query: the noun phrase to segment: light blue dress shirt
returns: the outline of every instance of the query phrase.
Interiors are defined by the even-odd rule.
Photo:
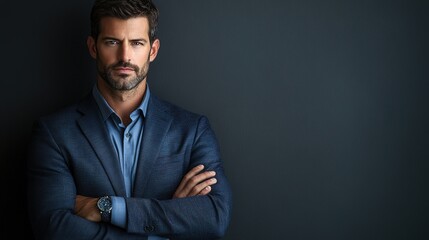
[[[130,115],[131,121],[127,127],[122,122],[120,118],[108,104],[99,91],[96,85],[95,85],[92,92],[96,102],[98,105],[104,122],[120,163],[122,174],[124,179],[127,197],[131,196],[135,178],[136,168],[142,143],[144,127],[144,118],[146,115],[150,94],[149,86],[147,85],[143,101]],[[111,220],[112,224],[125,228],[126,226],[126,205],[124,197],[111,196],[112,202],[112,211]],[[154,236],[150,236],[148,239],[152,240],[159,239],[165,239]]]

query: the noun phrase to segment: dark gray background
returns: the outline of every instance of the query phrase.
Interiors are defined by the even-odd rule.
[[[153,93],[182,107],[208,116],[219,140],[227,174],[232,185],[234,200],[232,221],[225,239],[429,239],[428,194],[429,127],[428,92],[429,83],[428,18],[429,1],[319,0],[208,0],[157,0],[160,11],[160,26],[161,49],[157,59],[151,66],[149,81]],[[89,91],[95,77],[94,64],[86,50],[91,1],[2,1],[1,86],[1,136],[2,218],[1,233],[31,239],[25,208],[25,154],[32,122],[38,117],[75,101]]]

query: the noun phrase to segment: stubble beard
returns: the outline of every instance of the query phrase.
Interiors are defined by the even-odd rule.
[[[121,91],[128,91],[133,89],[137,87],[147,76],[148,71],[149,67],[149,63],[145,63],[145,64],[141,70],[138,66],[130,63],[121,61],[117,63],[103,68],[99,62],[96,64],[98,65],[97,69],[100,76],[107,84],[109,86],[114,90]],[[132,68],[135,73],[135,77],[131,76],[128,74],[120,74],[114,77],[113,69],[118,67],[123,67]]]

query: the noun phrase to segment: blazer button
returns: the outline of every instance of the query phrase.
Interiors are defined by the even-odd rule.
[[[150,232],[154,231],[154,226],[150,225],[148,225],[144,227],[145,232]]]

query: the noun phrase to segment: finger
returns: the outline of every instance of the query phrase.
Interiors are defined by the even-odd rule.
[[[216,175],[217,174],[213,171],[205,171],[207,172],[200,173],[190,178],[189,179],[184,177],[184,178],[181,183],[181,185],[176,191],[173,196],[173,198],[178,198],[197,195],[204,187],[208,186],[208,184],[203,184],[196,188],[197,190],[194,189],[197,185],[204,181],[209,179]],[[193,191],[192,193],[190,192]]]
[[[193,189],[197,188],[200,188],[201,191],[203,187],[197,187],[197,185],[215,176],[216,173],[213,171],[205,171],[194,176],[188,180],[187,180],[186,184],[182,190],[186,196],[189,196],[189,194],[194,195],[198,194]],[[190,192],[193,191],[192,193]]]
[[[200,172],[204,169],[204,165],[198,165],[190,170],[183,178],[178,187],[176,191],[182,191],[182,189],[186,186],[187,182],[187,181]]]
[[[202,190],[201,191],[198,195],[206,195],[211,192],[211,188],[212,190],[211,186],[208,186],[206,187]]]
[[[187,196],[194,196],[198,195],[202,192],[209,190],[205,188],[209,187],[210,189],[209,193],[211,190],[211,186],[217,183],[217,179],[215,178],[211,178],[209,179],[204,181],[194,186],[188,194]],[[203,195],[205,195],[204,193]]]

